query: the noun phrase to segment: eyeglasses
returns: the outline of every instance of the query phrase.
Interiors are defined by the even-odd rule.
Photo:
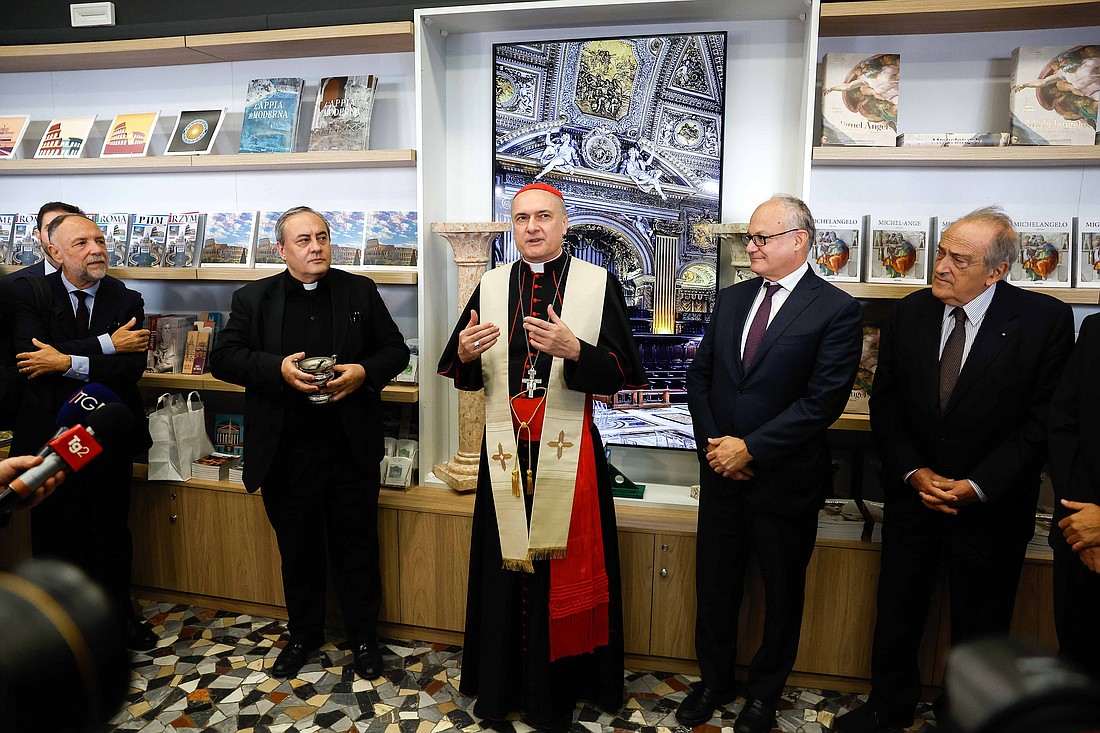
[[[742,233],[741,238],[746,247],[751,243],[761,248],[766,246],[768,240],[788,234],[797,231],[805,231],[799,228],[795,228],[771,235],[766,235]]]

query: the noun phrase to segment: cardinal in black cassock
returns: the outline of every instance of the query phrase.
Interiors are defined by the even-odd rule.
[[[507,323],[479,323],[485,279],[472,295],[439,362],[438,373],[453,379],[460,390],[483,388],[482,356],[491,348],[506,349],[509,407],[516,439],[514,457],[495,446],[488,452],[483,442],[473,521],[461,693],[477,697],[473,712],[482,719],[501,720],[517,709],[525,722],[539,729],[566,729],[578,699],[586,699],[613,713],[621,708],[624,684],[622,603],[614,506],[602,443],[591,417],[592,394],[610,395],[646,384],[619,283],[607,273],[595,343],[576,338],[560,317],[570,272],[593,267],[561,251],[567,220],[560,192],[539,182],[517,192],[512,209],[515,240],[524,259],[507,266]],[[566,388],[584,394],[579,463],[565,551],[532,552],[527,563],[504,559],[497,508],[489,475],[489,454],[503,466],[507,457],[514,465],[512,493],[524,496],[528,524],[540,485],[537,468],[540,450],[560,458],[564,440],[556,434],[541,435],[553,353],[563,359],[562,374]],[[599,302],[590,290],[574,289],[567,297]],[[503,271],[493,282],[503,284]],[[508,338],[498,343],[503,328]]]

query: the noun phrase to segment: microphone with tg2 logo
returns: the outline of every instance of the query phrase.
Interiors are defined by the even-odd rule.
[[[123,435],[133,422],[133,416],[127,407],[118,402],[105,402],[106,396],[98,389],[90,392],[86,386],[74,394],[62,409],[58,417],[59,423],[79,419],[83,423],[61,428],[39,453],[44,459],[42,463],[24,472],[0,491],[0,513],[9,510],[17,503],[29,497],[52,476],[60,471],[67,473],[80,470],[103,451],[103,446]],[[113,395],[111,391],[100,385],[93,385]]]

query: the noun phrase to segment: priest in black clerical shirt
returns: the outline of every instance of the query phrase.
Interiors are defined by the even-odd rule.
[[[274,677],[294,677],[324,641],[326,566],[331,563],[355,671],[363,678],[375,678],[384,671],[375,633],[381,602],[377,514],[383,439],[380,415],[380,392],[408,363],[408,350],[372,279],[332,268],[328,221],[308,207],[296,207],[281,215],[275,227],[278,251],[288,267],[285,271],[247,285],[234,293],[230,318],[209,359],[213,376],[245,387],[245,461],[243,479],[249,493],[261,488],[264,506],[279,543],[290,638],[270,669]],[[335,377],[321,387],[298,365],[300,358],[336,355]],[[328,393],[332,402],[318,404],[308,398]]]
[[[461,692],[478,698],[473,711],[481,718],[501,720],[517,709],[528,724],[541,729],[567,729],[577,698],[591,700],[610,712],[621,708],[623,693],[623,624],[616,526],[612,496],[601,440],[592,420],[591,398],[646,384],[618,280],[607,271],[566,254],[562,247],[568,221],[561,192],[538,182],[519,190],[511,204],[514,238],[523,260],[487,272],[469,301],[440,360],[438,373],[453,379],[460,390],[486,389],[486,426],[474,513]]]

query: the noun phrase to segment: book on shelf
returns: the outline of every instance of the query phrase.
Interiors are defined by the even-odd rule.
[[[163,264],[166,250],[167,230],[170,214],[136,214],[131,217],[125,266],[142,268],[159,267]]]
[[[31,119],[29,115],[5,115],[0,117],[0,159],[9,159],[17,157],[19,148]]]
[[[1008,282],[1029,287],[1060,288],[1071,288],[1073,237],[1071,217],[1051,217],[1013,218],[1019,238],[1019,257],[1010,267],[1006,277]]]
[[[243,212],[209,212],[205,214],[205,226],[202,253],[200,259],[200,267],[236,267],[247,268],[252,266],[252,248],[257,216],[253,210]]]
[[[275,233],[275,225],[283,211],[260,211],[257,216],[255,244],[253,255],[253,266],[257,268],[283,268],[285,264],[278,252]]]
[[[0,214],[0,264],[8,264],[10,261],[12,237],[16,214]]]
[[[244,460],[243,455],[234,466],[230,466],[226,481],[243,485],[243,474]]]
[[[1097,82],[1096,62],[1100,55],[1100,45],[1067,46],[1020,46],[1013,51],[1010,95],[1011,145],[1094,145],[1097,141],[1096,116],[1097,105],[1100,100],[1100,86]]]
[[[195,321],[195,330],[188,333],[187,349],[190,353],[191,359],[189,364],[186,357],[182,372],[194,375],[200,375],[205,373],[205,363],[213,344],[215,325],[213,321],[208,321],[200,319]]]
[[[1076,268],[1076,286],[1084,288],[1100,288],[1100,209],[1096,209],[1091,212],[1083,212],[1077,219],[1077,250],[1075,254]]]
[[[117,115],[111,123],[99,157],[146,157],[160,111]]]
[[[850,396],[844,411],[848,413],[863,414],[869,414],[869,400],[878,359],[880,335],[880,326],[874,323],[863,323],[863,339],[861,357]]]
[[[181,111],[163,155],[201,155],[210,153],[226,115],[226,108],[203,110],[187,110]]]
[[[363,266],[363,252],[365,240],[366,213],[362,211],[319,211],[329,224],[330,232],[331,264],[334,266],[355,268]]]
[[[862,270],[863,229],[865,217],[861,215],[822,214],[815,216],[816,230],[815,240],[808,249],[807,260],[816,273],[823,278],[836,282],[860,282]]]
[[[279,153],[294,152],[300,115],[300,105],[304,83],[302,78],[266,78],[250,80],[246,95],[239,153]]]
[[[244,415],[237,413],[217,413],[214,422],[214,430],[213,445],[218,452],[243,456],[244,438]]]
[[[147,354],[146,370],[155,373],[181,373],[187,342],[187,336],[195,319],[195,315],[167,314],[147,314],[145,326],[150,332],[150,342]]]
[[[929,238],[932,222],[931,217],[909,216],[875,216],[871,215],[868,227],[868,242],[870,249],[866,266],[866,281],[874,283],[927,284],[929,276]]]
[[[822,61],[821,131],[821,145],[896,147],[900,78],[900,55],[895,53],[834,53],[826,53]]]
[[[44,259],[44,252],[40,243],[34,233],[37,227],[37,214],[19,213],[14,215],[9,250],[10,254],[8,264],[25,266],[35,264]]]
[[[92,116],[65,118],[58,118],[51,121],[42,137],[34,155],[35,159],[78,158],[82,156],[90,133],[96,117]]]
[[[364,76],[349,76],[325,77],[320,80],[311,126],[308,151],[361,151],[369,149],[370,124],[378,78],[372,75]]]
[[[130,221],[131,217],[130,213],[106,213],[94,215],[96,223],[104,234],[105,243],[108,253],[110,267],[121,267],[125,265]]]
[[[897,145],[907,147],[1000,147],[1009,145],[1010,134],[1006,132],[987,132],[985,133],[902,133],[897,136]]]
[[[365,241],[363,264],[373,266],[398,266],[413,267],[417,266],[418,252],[417,246],[418,234],[417,211],[365,211]]]
[[[216,481],[224,481],[228,479],[228,473],[230,468],[239,461],[239,456],[215,452],[194,460],[191,465],[191,478]]]
[[[194,267],[198,265],[199,248],[205,216],[200,213],[172,213],[168,219],[164,259],[162,263],[164,267]]]

